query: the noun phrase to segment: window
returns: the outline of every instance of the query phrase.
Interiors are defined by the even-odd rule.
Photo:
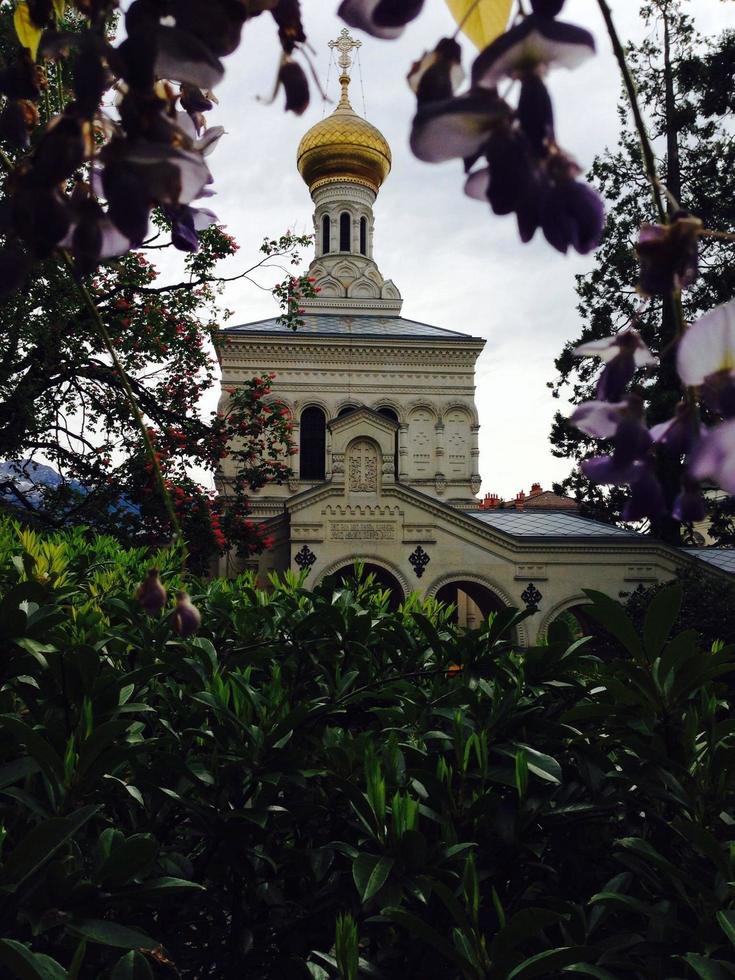
[[[329,253],[331,245],[330,244],[331,222],[329,215],[324,215],[322,222],[322,254]]]
[[[340,409],[337,417],[340,418],[344,417],[356,411],[356,406],[352,405],[347,405]]]
[[[399,434],[397,428],[394,439],[394,475],[396,480],[398,479],[399,469]],[[392,408],[386,407],[382,407],[378,409],[379,414],[397,423],[399,422],[397,414]]]
[[[351,252],[351,219],[349,213],[343,212],[340,216],[340,251]]]
[[[361,217],[360,222],[360,253],[363,255],[367,255],[367,220],[365,217]]]
[[[299,474],[301,479],[308,480],[325,480],[326,420],[325,414],[321,408],[314,406],[309,406],[302,412],[300,422],[300,441]]]

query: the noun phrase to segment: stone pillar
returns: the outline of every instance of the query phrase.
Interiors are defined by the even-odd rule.
[[[436,436],[435,447],[435,477],[443,476],[445,451],[445,445],[444,441],[445,429],[443,422],[439,419],[435,425]]]
[[[402,422],[399,426],[399,467],[398,472],[400,481],[404,482],[408,480],[408,466],[409,460],[408,437],[409,425]]]
[[[479,424],[470,426],[471,439],[470,452],[470,481],[473,492],[477,493],[480,487],[481,479],[479,472],[479,456],[478,435],[480,427]]]

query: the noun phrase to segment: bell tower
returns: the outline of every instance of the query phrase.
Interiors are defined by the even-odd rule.
[[[297,152],[297,166],[309,189],[314,205],[315,256],[308,270],[320,292],[317,299],[303,301],[303,307],[310,313],[400,315],[402,303],[401,296],[393,282],[383,277],[374,259],[374,221],[373,206],[381,186],[391,169],[391,153],[389,145],[379,130],[354,111],[349,99],[350,72],[355,51],[362,45],[343,28],[338,39],[328,43],[338,53],[337,62],[340,72],[341,95],[335,111],[304,134]]]

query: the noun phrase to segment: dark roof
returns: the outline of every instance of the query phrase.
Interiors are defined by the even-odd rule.
[[[688,548],[682,549],[686,553],[708,563],[721,570],[735,575],[735,549],[729,548],[707,547],[701,548]]]
[[[626,537],[631,539],[642,538],[637,532],[595,521],[567,511],[530,511],[494,510],[470,512],[472,517],[501,531],[514,536],[525,537],[567,538],[572,537]]]
[[[482,339],[455,331],[395,316],[372,314],[365,315],[313,314],[302,315],[303,324],[295,331],[279,322],[277,317],[224,328],[222,334],[254,333],[300,336],[320,336],[399,337],[442,340],[453,342],[477,341]]]

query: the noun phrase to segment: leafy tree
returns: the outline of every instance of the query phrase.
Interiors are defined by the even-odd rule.
[[[200,236],[200,249],[186,258],[186,278],[173,284],[161,284],[158,270],[142,252],[131,252],[100,267],[87,286],[150,431],[163,474],[180,517],[200,559],[224,549],[226,539],[246,550],[259,544],[255,526],[246,520],[248,493],[268,480],[281,479],[288,471],[290,419],[276,405],[269,405],[270,378],[255,379],[231,394],[226,411],[203,417],[198,404],[217,379],[213,343],[222,317],[215,302],[222,282],[216,273],[217,262],[238,250],[234,240],[215,225]],[[139,539],[161,538],[166,532],[166,517],[136,421],[115,366],[111,363],[94,317],[80,299],[77,284],[62,263],[48,258],[26,289],[2,300],[0,311],[5,328],[0,339],[0,459],[48,461],[61,473],[61,483],[47,489],[33,486],[33,469],[23,465],[5,476],[2,487],[4,498],[34,513],[53,527],[74,521]],[[218,503],[191,473],[193,468],[213,473],[228,450],[239,456],[241,475],[229,499]],[[297,262],[295,248],[306,240],[289,235],[264,243],[261,265],[283,258]]]
[[[644,43],[629,47],[628,57],[660,161],[659,178],[669,191],[669,214],[679,206],[702,220],[706,228],[726,232],[735,229],[735,213],[730,186],[735,159],[735,147],[726,117],[732,109],[734,35],[728,31],[716,39],[704,39],[696,33],[691,19],[676,0],[656,0],[641,7],[641,14],[652,33]],[[550,385],[555,396],[564,395],[576,404],[592,399],[600,365],[592,359],[579,360],[573,352],[579,344],[609,336],[630,325],[638,329],[651,350],[661,358],[661,368],[654,383],[641,371],[636,379],[650,405],[648,424],[653,425],[671,418],[682,392],[675,368],[675,320],[669,299],[642,299],[636,291],[637,264],[633,246],[641,223],[656,220],[642,164],[641,148],[624,103],[619,110],[621,132],[618,147],[595,158],[591,177],[610,204],[606,234],[596,254],[593,271],[577,278],[578,309],[583,325],[579,338],[566,344],[555,363],[558,374]],[[700,243],[700,277],[683,295],[685,317],[692,318],[735,295],[735,269],[732,242],[705,236]],[[602,489],[593,485],[577,469],[559,487],[574,494],[584,511],[606,521],[618,522],[626,494],[618,488]],[[560,412],[556,415],[550,437],[554,456],[581,461],[599,450],[599,442],[576,430]],[[681,463],[659,454],[656,466],[670,505],[679,487]],[[674,543],[680,541],[680,526],[669,517],[651,523],[650,531]],[[718,523],[719,539],[727,540],[733,529]]]

